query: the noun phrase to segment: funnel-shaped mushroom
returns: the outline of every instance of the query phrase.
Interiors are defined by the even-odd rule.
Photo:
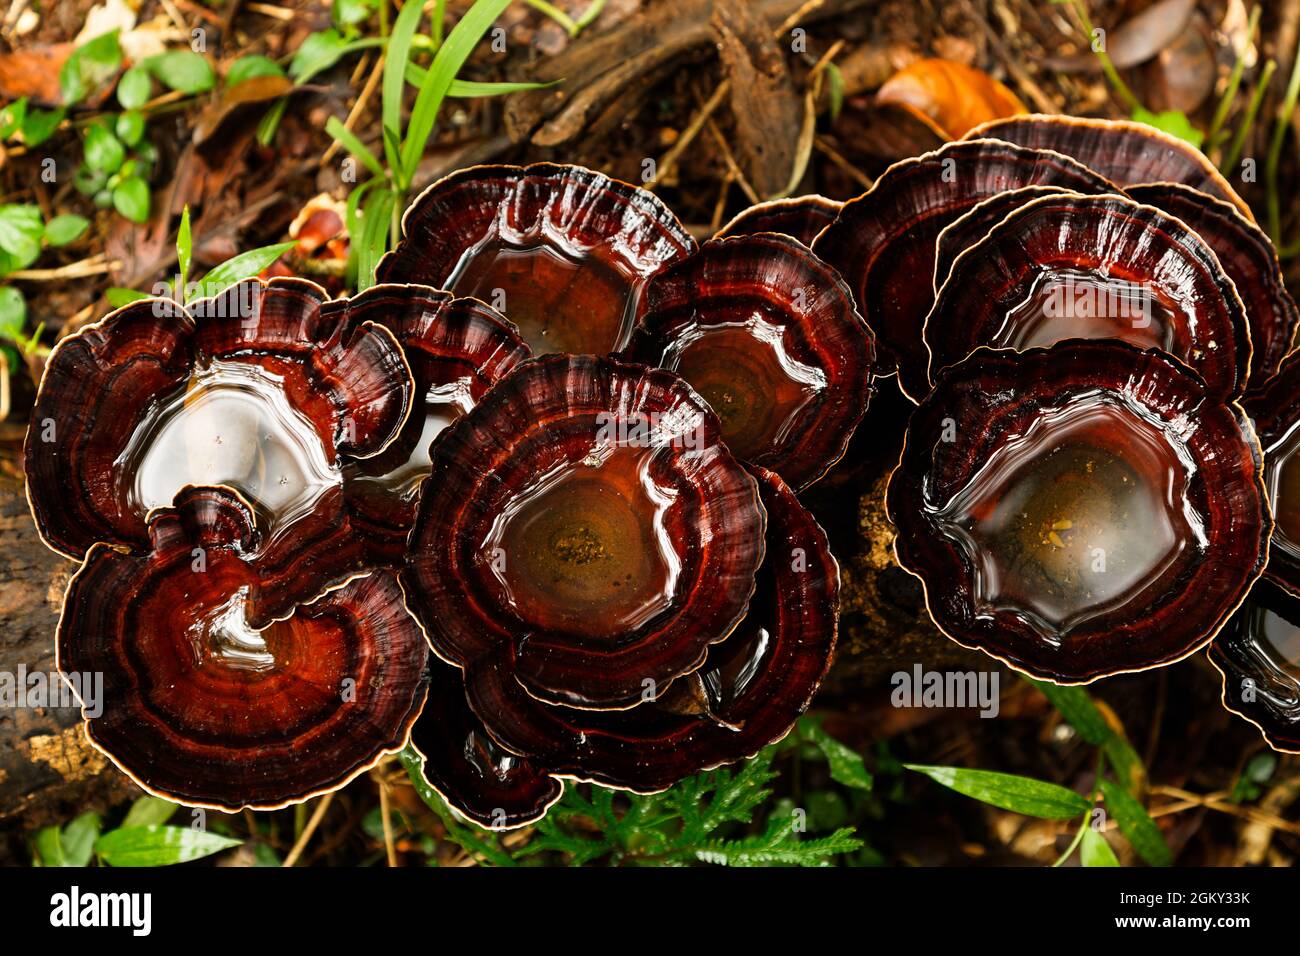
[[[1282,364],[1278,373],[1266,381],[1258,391],[1247,398],[1246,406],[1259,437],[1265,457],[1266,477],[1276,528],[1272,539],[1267,572],[1269,577],[1292,594],[1300,595],[1300,455],[1296,455],[1300,448],[1300,353],[1293,352]]]
[[[1252,591],[1246,602],[1210,646],[1209,658],[1223,676],[1223,699],[1226,707],[1257,726],[1273,749],[1300,753],[1300,599],[1269,581],[1261,581]]]
[[[816,238],[814,252],[839,271],[853,292],[863,318],[877,336],[882,372],[903,368],[900,383],[906,390],[925,380],[927,356],[922,339],[922,324],[934,300],[930,280],[935,268],[935,243],[941,231],[982,200],[1010,189],[1033,185],[1055,185],[1083,192],[1104,192],[1114,188],[1103,177],[1068,157],[1055,153],[1027,149],[995,140],[956,142],[920,157],[901,161],[888,169],[868,192],[844,205],[837,219]],[[923,387],[918,394],[908,393],[915,401],[924,395]]]
[[[535,696],[551,702],[598,708],[629,707],[701,664],[710,645],[724,639],[743,616],[763,552],[765,518],[754,481],[724,446],[716,416],[674,373],[593,356],[556,356],[524,362],[500,381],[475,408],[447,428],[433,445],[431,475],[424,483],[402,578],[410,606],[439,656],[464,667],[502,648],[510,655],[515,675]]]
[[[874,357],[874,339],[855,309],[850,291],[836,273],[800,243],[788,237],[769,233],[708,242],[694,255],[665,269],[647,285],[644,313],[623,356],[674,371],[692,385],[717,413],[728,448],[743,460],[775,471],[798,490],[809,485],[840,458],[867,408]]]
[[[1181,364],[1159,350],[1142,351],[1122,341],[1072,341],[1020,353],[982,349],[946,371],[910,421],[904,451],[888,487],[887,510],[898,531],[894,546],[899,563],[922,580],[935,624],[958,643],[980,649],[1036,677],[1069,684],[1170,663],[1206,645],[1241,602],[1263,569],[1271,527],[1259,447],[1241,409],[1223,402]]]
[[[1180,219],[1195,231],[1215,253],[1243,302],[1250,329],[1252,349],[1248,387],[1258,388],[1277,371],[1291,347],[1300,317],[1296,303],[1286,288],[1277,253],[1267,235],[1232,204],[1178,184],[1165,183],[1132,187],[1126,191],[1134,200],[1154,206]]]
[[[793,198],[772,200],[755,204],[737,215],[716,234],[715,239],[769,232],[789,236],[811,247],[818,234],[835,219],[844,204],[816,194],[811,194]]]
[[[148,545],[146,517],[151,508],[170,506],[177,491],[187,485],[224,485],[236,489],[253,507],[268,565],[315,569],[298,599],[310,597],[363,564],[362,546],[350,526],[342,495],[342,463],[379,453],[400,430],[408,414],[412,379],[399,346],[389,331],[364,321],[352,327],[322,313],[325,292],[310,283],[276,278],[266,285],[250,280],[186,308],[162,299],[134,302],[58,344],[47,363],[24,450],[28,493],[38,529],[51,548],[80,559],[95,542],[138,548]]]
[[[754,601],[744,621],[726,641],[712,647],[703,668],[674,682],[659,698],[622,711],[593,711],[545,705],[526,693],[511,673],[505,657],[481,661],[470,669],[467,679],[470,703],[504,745],[558,774],[644,792],[660,791],[686,776],[749,756],[785,735],[808,704],[829,667],[835,644],[838,608],[838,570],[821,529],[777,475],[759,470],[757,474],[769,518],[767,550]]]
[[[184,488],[173,507],[154,512],[149,519],[150,546],[128,553],[97,543],[69,585],[57,636],[58,666],[63,673],[103,674],[102,713],[85,713],[90,740],[146,789],[178,802],[229,810],[278,807],[341,786],[384,754],[401,748],[424,700],[427,648],[416,624],[405,611],[397,581],[383,572],[360,577],[263,627],[251,624],[269,589],[252,557],[258,550],[251,507],[227,489]]]
[[[1119,187],[1163,183],[1180,183],[1233,203],[1244,215],[1253,219],[1250,208],[1203,153],[1183,140],[1146,124],[1132,121],[1085,118],[1051,114],[1032,114],[994,120],[977,127],[967,134],[968,139],[995,138],[1030,148],[1052,150],[1072,157],[1098,172]]]
[[[412,411],[398,436],[378,455],[345,463],[343,470],[345,492],[354,523],[370,544],[369,554],[375,563],[396,567],[404,554],[407,536],[414,519],[418,489],[429,468],[429,446],[442,429],[473,407],[506,373],[530,355],[514,327],[490,307],[474,299],[455,298],[449,293],[415,285],[378,285],[349,300],[327,303],[323,314],[360,327],[370,322],[393,333],[404,352],[414,380]]]
[[[403,240],[380,263],[376,274],[381,282],[417,282],[481,299],[509,316],[534,354],[564,352],[605,354],[622,348],[634,323],[640,291],[646,279],[662,266],[693,251],[696,243],[668,208],[652,193],[581,167],[542,163],[529,166],[480,166],[459,171],[433,184],[410,205],[403,218]]]
[[[1156,209],[1116,195],[1088,196],[1064,194],[1032,200],[1007,216],[986,237],[958,256],[926,322],[924,336],[931,355],[930,377],[982,346],[1025,349],[1071,338],[1119,338],[1142,347],[1161,348],[1186,362],[1204,378],[1218,397],[1239,396],[1248,374],[1250,341],[1245,308],[1211,248],[1183,222]]]
[[[480,825],[493,829],[510,829],[537,821],[563,793],[563,784],[537,765],[498,746],[468,706],[461,670],[434,659],[428,701],[412,730],[411,743],[423,759],[422,772],[425,779],[455,809]]]

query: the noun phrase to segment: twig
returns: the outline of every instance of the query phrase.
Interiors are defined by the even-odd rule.
[[[717,144],[722,152],[724,160],[752,205],[761,201],[759,197],[740,168],[728,143],[715,122],[711,118],[707,120],[707,125]]]
[[[105,254],[101,253],[86,259],[55,268],[17,270],[8,274],[8,278],[29,281],[52,281],[62,279],[80,278],[107,273],[121,266],[119,261],[107,261]]]
[[[686,148],[693,142],[730,90],[730,80],[723,80],[706,102],[701,106],[677,140],[663,155],[656,166],[656,175],[645,187],[652,190],[659,182],[664,180]]]
[[[364,109],[382,77],[385,60],[385,56],[381,53],[364,86],[343,124],[348,131],[352,131],[361,113]],[[334,156],[341,147],[339,140],[334,140],[321,157],[319,165],[323,166],[327,162]]]
[[[376,780],[379,791],[383,830],[388,867],[393,868],[397,867],[397,859],[391,822],[388,784],[381,774],[377,774]]]
[[[833,147],[825,137],[817,136],[814,140],[814,146],[825,155],[837,166],[862,186],[867,191],[875,184],[873,179],[853,164]]]
[[[293,867],[302,854],[333,799],[334,793],[330,792],[320,799],[309,821],[293,847],[282,863],[283,868]]]

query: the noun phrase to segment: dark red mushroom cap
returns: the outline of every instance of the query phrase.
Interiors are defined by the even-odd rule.
[[[377,456],[345,462],[343,472],[345,492],[353,522],[369,543],[372,562],[395,567],[401,563],[410,526],[414,521],[419,484],[429,471],[429,445],[443,428],[474,406],[495,383],[530,354],[512,323],[483,303],[419,285],[377,285],[350,299],[327,303],[323,314],[359,326],[370,323],[390,330],[404,351],[414,382],[412,411],[398,436]]]
[[[1029,186],[998,194],[982,201],[941,231],[936,241],[936,258],[933,276],[933,290],[937,294],[946,281],[957,257],[968,248],[976,244],[1007,216],[1035,199],[1077,193],[1057,186]],[[929,383],[919,383],[923,389]]]
[[[545,705],[524,692],[503,660],[485,660],[471,668],[467,681],[471,705],[484,718],[487,728],[509,748],[524,753],[559,774],[642,792],[658,791],[691,774],[753,755],[766,745],[782,738],[805,710],[828,669],[835,646],[838,609],[838,569],[821,529],[776,474],[757,470],[763,501],[769,516],[767,552],[749,614],[728,640],[712,647],[703,668],[674,682],[660,698],[623,711],[588,711]]]
[[[1224,704],[1228,709],[1256,725],[1272,748],[1283,751],[1300,753],[1300,599],[1269,581],[1261,581],[1252,591],[1246,602],[1210,646],[1209,658],[1222,675]]]
[[[468,706],[461,670],[436,660],[432,661],[432,676],[427,703],[412,730],[411,743],[423,759],[422,772],[425,779],[456,811],[484,827],[500,830],[519,827],[539,820],[563,793],[563,783],[526,759],[506,751],[494,741]]]
[[[458,171],[433,184],[412,203],[403,217],[403,240],[378,265],[380,282],[419,282],[481,299],[507,314],[535,354],[563,351],[605,354],[622,348],[634,323],[640,290],[645,280],[664,265],[693,251],[696,243],[672,213],[653,193],[581,167],[544,163],[527,166],[480,166]]]
[[[1293,594],[1300,595],[1300,455],[1296,454],[1300,447],[1300,352],[1293,352],[1283,362],[1277,374],[1266,381],[1258,391],[1246,397],[1246,408],[1254,424],[1265,455],[1266,479],[1276,525],[1272,540],[1267,571],[1268,577]]]
[[[1257,388],[1276,372],[1291,346],[1300,318],[1296,303],[1286,288],[1277,252],[1264,232],[1229,202],[1215,198],[1184,185],[1166,183],[1131,187],[1127,192],[1134,200],[1154,206],[1180,219],[1198,234],[1215,253],[1244,303],[1253,347],[1248,387]]]
[[[290,553],[286,541],[298,535],[300,551],[331,529],[321,525],[323,513],[340,509],[340,460],[375,455],[398,433],[408,414],[412,381],[400,348],[389,331],[365,322],[353,328],[322,319],[323,290],[302,280],[276,279],[265,285],[253,279],[185,309],[166,299],[134,302],[58,344],[50,356],[36,401],[25,449],[27,488],[36,523],[47,545],[80,559],[96,541],[133,548],[147,546],[146,514],[151,508],[170,505],[175,491],[187,484],[230,485],[251,501],[266,536],[264,544]]]
[[[1051,348],[1016,352],[981,349],[946,371],[909,422],[904,452],[888,486],[887,510],[898,531],[894,547],[900,564],[922,580],[935,624],[957,642],[983,651],[1037,677],[1068,684],[1170,663],[1207,644],[1241,602],[1263,569],[1271,527],[1259,447],[1241,409],[1218,400],[1195,375],[1167,354],[1114,340],[1069,340]]]
[[[715,238],[720,238],[771,232],[789,236],[810,247],[818,234],[836,218],[843,204],[815,193],[793,198],[770,200],[755,204],[737,215],[716,234]]]
[[[644,313],[623,356],[628,359],[677,371],[709,403],[721,420],[723,436],[732,452],[743,460],[774,470],[798,490],[809,485],[839,460],[865,412],[870,395],[875,340],[857,312],[850,292],[839,276],[804,245],[786,236],[769,233],[708,242],[694,255],[663,270],[646,287]]]
[[[1183,140],[1143,123],[1133,121],[1084,118],[1050,114],[1031,114],[995,120],[977,127],[966,136],[971,139],[996,138],[1031,148],[1052,150],[1073,157],[1121,187],[1159,183],[1181,183],[1232,203],[1246,216],[1253,219],[1249,206],[1203,153]]]
[[[1211,248],[1183,222],[1156,209],[1116,195],[1088,196],[1068,194],[1034,199],[1006,217],[985,238],[958,256],[926,322],[925,341],[931,354],[930,377],[982,346],[1019,349],[1049,345],[1066,338],[1121,338],[1136,345],[1164,349],[1189,364],[1221,399],[1239,396],[1249,373],[1250,341],[1245,308]]]
[[[593,356],[554,355],[523,363],[501,380],[475,408],[445,430],[433,446],[431,474],[423,486],[402,580],[410,606],[439,656],[464,667],[502,646],[513,656],[514,673],[533,695],[548,701],[595,708],[629,707],[702,663],[709,645],[725,638],[743,615],[762,556],[765,518],[754,481],[725,447],[715,414],[684,381],[670,372]]]
[[[178,802],[227,810],[280,807],[343,785],[387,752],[401,749],[424,700],[427,648],[417,625],[406,612],[396,579],[384,572],[358,578],[259,630],[250,623],[252,610],[264,597],[264,584],[250,556],[258,550],[251,507],[228,489],[184,488],[173,507],[154,512],[149,521],[150,547],[131,554],[97,543],[69,585],[57,637],[58,668],[66,674],[103,675],[102,701],[83,711],[90,740],[144,788]]]
[[[930,280],[935,266],[935,243],[941,231],[982,200],[1005,191],[1031,185],[1054,185],[1081,191],[1104,191],[1113,187],[1092,170],[1061,154],[1022,148],[995,140],[974,140],[949,144],[934,152],[900,162],[889,168],[867,193],[845,204],[836,220],[814,241],[814,252],[839,271],[855,295],[862,316],[877,337],[881,372],[907,366],[911,373],[899,381],[904,387],[924,379],[928,358],[922,338],[922,324],[934,300]]]

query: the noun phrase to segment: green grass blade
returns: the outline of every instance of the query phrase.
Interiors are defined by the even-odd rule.
[[[1057,785],[1025,777],[997,772],[959,768],[904,764],[907,769],[923,774],[940,784],[972,798],[1011,811],[1045,819],[1072,819],[1087,811],[1091,805],[1084,797],[1073,791]]]

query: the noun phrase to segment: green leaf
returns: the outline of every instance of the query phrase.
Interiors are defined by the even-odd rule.
[[[257,248],[235,256],[211,270],[200,282],[203,296],[214,296],[243,280],[257,275],[286,252],[295,247],[295,242],[291,241],[283,243]]]
[[[87,127],[84,148],[85,162],[91,169],[107,173],[113,173],[121,166],[125,158],[125,150],[122,144],[113,133],[103,126],[96,123]]]
[[[837,120],[842,109],[844,95],[844,84],[842,71],[834,62],[828,62],[825,68],[826,72],[830,114],[832,121]]]
[[[394,24],[387,48],[382,83],[382,102],[381,127],[397,134],[401,128],[401,113],[405,71],[409,62],[411,45],[422,15],[422,3],[408,3],[403,7]],[[396,166],[397,155],[389,155],[390,166]]]
[[[281,77],[285,76],[285,71],[276,61],[268,57],[260,55],[248,55],[239,58],[232,63],[225,76],[224,82],[227,87],[232,87],[250,79],[270,76]]]
[[[123,828],[161,825],[167,822],[179,808],[177,804],[157,797],[147,795],[136,800],[132,805],[121,826]]]
[[[78,239],[85,232],[89,225],[89,220],[81,216],[73,214],[63,214],[55,217],[45,224],[44,231],[45,240],[52,246],[63,246]]]
[[[1120,864],[1113,850],[1102,833],[1090,826],[1086,826],[1083,833],[1080,851],[1080,859],[1083,867],[1118,867]]]
[[[907,769],[926,775],[936,782],[972,798],[1011,811],[1046,819],[1066,819],[1075,818],[1090,808],[1091,804],[1081,795],[1058,785],[1021,776],[989,771],[959,768],[904,764]]]
[[[1278,764],[1277,754],[1269,749],[1256,754],[1250,759],[1234,784],[1229,800],[1238,803],[1255,800],[1260,796],[1263,784],[1267,783],[1276,771]]]
[[[435,56],[413,106],[402,148],[400,168],[400,180],[404,188],[409,184],[432,131],[443,100],[462,65],[497,18],[509,4],[510,0],[477,0],[450,32]]]
[[[1031,679],[1031,683],[1038,688],[1085,741],[1094,745],[1102,745],[1111,734],[1110,728],[1086,691],[1077,686],[1063,686]]]
[[[100,832],[101,822],[98,814],[91,812],[85,812],[72,820],[64,827],[61,839],[66,866],[83,867],[89,865],[93,849]]]
[[[139,64],[125,71],[118,83],[117,92],[117,99],[123,108],[129,110],[136,110],[143,106],[150,98],[152,90],[152,82],[149,70]]]
[[[1100,783],[1106,807],[1133,848],[1149,865],[1162,867],[1172,865],[1173,855],[1162,833],[1140,802],[1123,787],[1107,778],[1101,778]]]
[[[36,855],[40,866],[53,868],[67,866],[63,851],[60,828],[56,826],[49,826],[39,830],[34,840]]]
[[[22,333],[26,321],[27,309],[25,299],[19,290],[11,286],[0,286],[0,338],[8,339],[16,341]]]
[[[75,49],[62,66],[59,77],[62,100],[65,107],[78,103],[89,93],[98,89],[120,68],[122,55],[118,37],[119,31],[115,29],[88,41]]]
[[[863,758],[858,752],[834,739],[812,718],[803,718],[800,723],[800,730],[803,737],[817,747],[827,759],[832,777],[835,781],[852,788],[871,791],[873,781],[871,773],[866,769]]]
[[[332,66],[347,54],[368,48],[385,45],[386,40],[379,38],[348,41],[336,30],[331,28],[322,32],[311,34],[301,43],[289,66],[289,75],[299,84],[305,83],[315,75]]]
[[[0,139],[6,139],[13,135],[21,129],[27,114],[28,98],[23,97],[0,108]]]
[[[781,828],[759,836],[730,841],[711,841],[695,851],[695,858],[703,862],[718,865],[747,867],[780,865],[827,866],[832,855],[857,851],[864,843],[855,836],[852,828],[842,828],[823,838],[811,839],[799,839],[788,833],[788,823]]]
[[[124,144],[130,147],[136,146],[142,139],[145,129],[145,119],[143,114],[138,111],[129,110],[119,115],[115,124],[115,134]]]
[[[151,203],[148,184],[139,176],[130,176],[113,189],[112,196],[113,206],[122,216],[136,223],[145,223],[149,217]]]
[[[353,26],[365,20],[373,10],[373,0],[333,0],[331,15],[334,22],[340,26]]]
[[[35,147],[45,142],[54,134],[65,117],[67,109],[61,108],[50,111],[32,108],[28,110],[22,125],[22,134],[24,143],[30,147]]]
[[[157,80],[170,89],[189,94],[194,94],[211,90],[215,84],[215,74],[211,65],[203,56],[190,50],[169,51],[146,58],[142,64]]]
[[[239,840],[187,827],[163,826],[143,826],[117,829],[104,835],[95,843],[94,850],[103,862],[116,867],[166,866],[198,859],[240,844]]]
[[[326,123],[326,132],[336,140],[374,174],[382,177],[384,173],[383,167],[371,151],[349,130],[335,116],[330,116]]]
[[[373,285],[376,266],[386,247],[389,227],[389,219],[396,201],[393,191],[389,189],[381,189],[370,196],[364,208],[360,246],[358,253],[358,291],[363,291]]]
[[[116,309],[137,300],[151,298],[148,294],[133,289],[118,287],[111,287],[105,291],[105,296],[110,306]]]
[[[16,264],[11,268],[25,268],[39,256],[41,243],[44,233],[44,225],[39,207],[28,204],[0,204],[0,248],[9,253]]]
[[[1170,110],[1154,113],[1144,108],[1137,108],[1133,114],[1133,119],[1137,121],[1161,130],[1187,142],[1199,150],[1204,142],[1204,133],[1192,125],[1186,114],[1177,110]]]
[[[184,288],[188,278],[192,257],[192,238],[190,214],[188,204],[184,204],[183,210],[177,236],[176,247],[181,287]]]

